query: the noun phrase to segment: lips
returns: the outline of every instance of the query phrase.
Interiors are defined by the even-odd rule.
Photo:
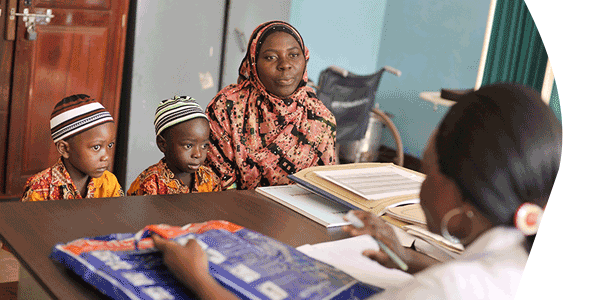
[[[292,77],[288,78],[282,78],[275,80],[276,83],[280,85],[289,85],[293,84],[295,80],[293,79],[295,78]]]
[[[202,165],[200,164],[189,164],[188,167],[190,169],[196,170],[200,168],[199,167]]]

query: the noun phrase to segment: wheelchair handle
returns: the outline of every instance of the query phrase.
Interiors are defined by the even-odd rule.
[[[390,66],[387,66],[387,65],[383,67],[384,70],[397,76],[400,77],[402,73],[398,70]]]
[[[340,75],[344,77],[347,77],[350,72],[341,67],[335,66],[336,65],[332,65],[327,68],[329,69]]]
[[[329,69],[340,75],[344,77],[347,77],[350,73],[349,71],[341,67],[333,65],[332,65],[327,68]],[[385,65],[382,69],[396,76],[401,76],[402,72],[390,66]]]

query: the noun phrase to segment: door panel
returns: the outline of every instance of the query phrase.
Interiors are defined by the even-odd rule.
[[[39,1],[38,6],[50,7],[51,6],[57,8],[72,8],[74,7],[84,9],[110,9],[111,1],[107,0],[57,0],[55,1],[49,0],[45,1]]]
[[[125,33],[125,20],[128,7],[128,0],[80,1],[35,1],[28,10],[42,14],[51,9],[54,16],[49,23],[36,25],[37,39],[33,41],[27,40],[25,24],[20,18],[17,22],[11,106],[10,111],[10,125],[6,181],[7,193],[17,195],[21,193],[27,178],[55,163],[59,156],[51,139],[49,126],[50,114],[57,102],[68,95],[79,93],[87,94],[101,102],[110,111],[114,118],[118,119],[118,112]]]

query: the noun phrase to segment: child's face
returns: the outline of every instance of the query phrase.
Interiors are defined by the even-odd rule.
[[[114,156],[116,135],[115,132],[115,125],[112,121],[94,127],[74,136],[68,140],[69,149],[67,158],[70,164],[82,174],[79,175],[88,175],[94,178],[100,177],[110,166]]]
[[[156,139],[160,150],[164,153],[166,162],[168,166],[175,174],[182,173],[194,173],[203,165],[208,151],[210,130],[208,121],[203,118],[195,118],[176,125],[169,128],[160,135],[164,136]]]

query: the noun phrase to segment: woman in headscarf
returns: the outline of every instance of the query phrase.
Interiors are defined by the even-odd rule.
[[[207,162],[221,179],[223,188],[253,189],[258,186],[289,184],[287,176],[305,168],[317,165],[327,165],[335,163],[335,153],[334,149],[336,126],[335,117],[316,97],[312,89],[306,86],[307,80],[306,63],[309,58],[309,53],[299,33],[289,24],[282,21],[271,21],[262,24],[255,29],[250,39],[246,55],[239,69],[238,83],[227,86],[215,96],[206,109],[211,128],[211,145],[208,153]]]

